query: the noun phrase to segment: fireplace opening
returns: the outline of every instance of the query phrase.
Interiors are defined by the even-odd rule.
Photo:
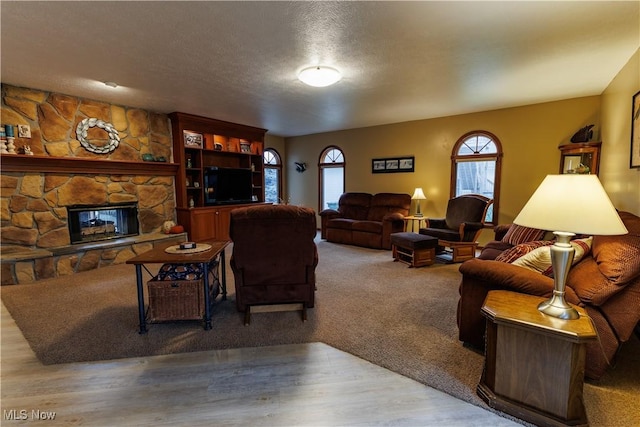
[[[71,206],[67,208],[69,229],[72,244],[84,243],[125,237],[139,235],[139,228],[137,214],[137,204],[114,204],[112,205],[91,206],[83,205]]]

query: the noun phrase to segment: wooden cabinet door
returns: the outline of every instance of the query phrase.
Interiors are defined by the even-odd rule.
[[[199,241],[213,239],[217,239],[216,224],[216,213],[215,209],[210,209],[207,208],[203,209],[195,209],[191,210],[191,220],[189,232],[189,238],[193,241]]]
[[[230,213],[233,208],[219,208],[216,213],[216,224],[217,234],[216,238],[220,240],[230,240],[229,232],[230,230]]]

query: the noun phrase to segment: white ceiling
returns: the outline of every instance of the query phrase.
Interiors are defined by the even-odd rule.
[[[558,1],[462,2],[125,2],[1,2],[1,82],[163,112],[181,111],[266,128],[274,135],[292,136],[460,114],[600,94],[640,46],[640,1],[623,2]],[[295,78],[301,68],[318,63],[339,68],[345,77],[337,84],[327,88],[309,88]],[[119,83],[117,90],[104,86],[104,80]]]

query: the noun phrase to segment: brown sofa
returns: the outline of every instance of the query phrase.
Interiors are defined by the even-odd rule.
[[[373,195],[368,193],[350,192],[340,196],[337,210],[331,209],[326,209],[320,212],[321,220],[321,237],[330,242],[354,245],[379,249],[391,249],[390,234],[404,231],[404,217],[408,215],[411,205],[411,198],[410,194],[380,193]]]
[[[258,205],[231,210],[230,236],[234,243],[230,265],[234,273],[237,309],[246,314],[250,313],[250,307],[256,305],[266,305],[299,303],[303,304],[303,313],[308,308],[314,307],[315,285],[315,271],[318,261],[317,249],[314,240],[317,230],[315,211],[309,208],[286,205]],[[245,319],[245,324],[249,321],[248,314]]]
[[[593,321],[598,334],[598,340],[588,344],[585,374],[589,378],[598,379],[606,372],[621,345],[627,341],[640,321],[640,217],[627,212],[618,212],[628,230],[629,234],[618,236],[594,236],[591,251],[570,270],[567,280],[566,298],[569,303],[584,307]],[[547,297],[551,295],[554,286],[553,279],[537,272],[504,262],[488,259],[473,259],[461,264],[462,281],[459,288],[460,296],[457,314],[460,340],[477,348],[484,348],[485,319],[480,311],[487,293],[491,290],[501,289]]]

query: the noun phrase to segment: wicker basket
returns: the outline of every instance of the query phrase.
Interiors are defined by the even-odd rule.
[[[202,279],[198,280],[151,280],[148,282],[149,298],[149,322],[158,322],[176,320],[195,320],[202,319],[204,315],[204,306],[203,283]]]

